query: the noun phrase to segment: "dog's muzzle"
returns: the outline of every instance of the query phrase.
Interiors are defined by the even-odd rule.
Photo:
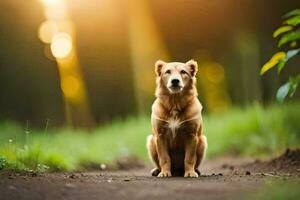
[[[179,85],[180,80],[178,79],[173,79],[172,78],[171,83],[173,87],[178,87]]]
[[[181,84],[179,79],[178,78],[174,78],[170,80],[170,85],[169,83],[168,89],[173,93],[177,93],[181,91],[183,87],[182,88],[182,84]]]

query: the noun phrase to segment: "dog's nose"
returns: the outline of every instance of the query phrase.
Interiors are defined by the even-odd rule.
[[[171,81],[172,85],[177,86],[178,86],[179,83],[179,79],[172,79]]]

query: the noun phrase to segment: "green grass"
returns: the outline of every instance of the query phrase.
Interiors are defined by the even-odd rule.
[[[62,171],[79,170],[82,164],[91,163],[110,163],[116,158],[129,155],[135,155],[145,160],[148,160],[147,152],[145,146],[146,136],[151,133],[150,117],[140,117],[138,118],[130,118],[123,121],[119,120],[98,128],[92,132],[88,132],[84,130],[60,129],[36,130],[26,131],[26,128],[10,122],[4,122],[0,123],[0,169],[26,170],[47,171]],[[300,146],[300,104],[288,104],[284,105],[277,105],[265,108],[258,105],[254,105],[244,109],[235,108],[223,114],[204,116],[205,132],[208,138],[208,157],[227,154],[244,155],[253,155],[258,156],[277,153],[283,150],[287,147],[295,147]]]

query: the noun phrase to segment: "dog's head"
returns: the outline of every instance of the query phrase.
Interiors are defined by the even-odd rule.
[[[166,63],[166,62],[159,60],[155,63],[155,70],[157,78],[157,84],[163,84],[168,90],[171,94],[174,94],[179,93],[183,91],[187,88],[195,83],[195,76],[197,72],[198,68],[197,62],[193,60],[191,60],[185,63],[177,62]]]

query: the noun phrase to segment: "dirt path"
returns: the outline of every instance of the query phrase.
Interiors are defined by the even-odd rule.
[[[280,181],[284,181],[292,177],[299,177],[298,171],[292,175],[283,171],[278,172],[269,169],[258,171],[249,171],[252,169],[258,168],[266,163],[256,162],[250,159],[235,159],[223,158],[204,162],[202,169],[202,175],[198,178],[187,178],[175,177],[162,179],[150,176],[148,168],[134,170],[106,172],[102,171],[97,171],[99,172],[39,174],[24,175],[12,173],[0,173],[0,200],[27,199],[70,199],[74,200],[79,199],[107,199],[111,200],[118,199],[196,199],[237,199],[260,189],[264,183],[266,179],[272,179]],[[256,163],[256,168],[253,164],[243,167],[237,167],[249,162]]]

